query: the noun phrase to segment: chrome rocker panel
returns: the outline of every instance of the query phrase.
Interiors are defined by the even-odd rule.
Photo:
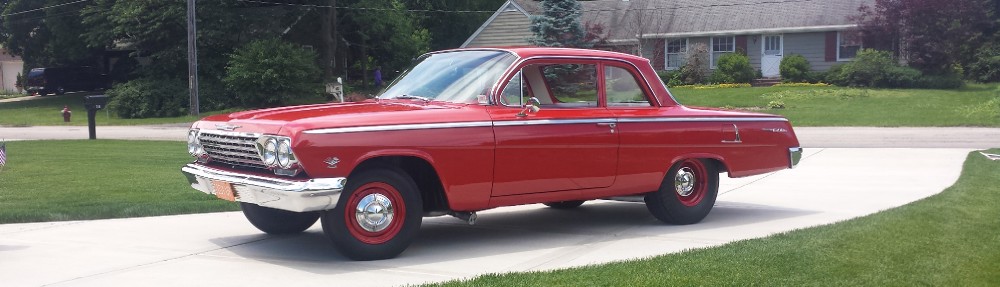
[[[306,181],[294,181],[243,174],[219,170],[195,164],[188,164],[181,168],[192,188],[211,195],[215,193],[212,181],[222,181],[231,183],[236,195],[236,201],[254,204],[265,207],[296,212],[306,212],[333,209],[337,203],[346,183],[346,178],[319,178]]]

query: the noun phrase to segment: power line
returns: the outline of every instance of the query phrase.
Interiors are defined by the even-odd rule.
[[[699,8],[729,7],[768,4],[784,4],[789,3],[812,2],[816,0],[766,0],[757,2],[702,5],[676,6],[665,6],[650,8],[634,8],[630,7],[621,9],[582,9],[581,12],[603,12],[626,11],[642,11],[673,10]],[[497,10],[451,10],[429,9],[404,9],[382,8],[350,7],[342,6],[338,6],[334,9],[353,10],[390,11],[421,12],[442,13],[495,13]],[[315,8],[331,8],[332,6],[328,5],[302,4],[279,2],[256,0],[236,0],[241,2],[252,3],[291,6]]]
[[[6,14],[0,15],[0,17],[5,17],[10,16],[27,13],[39,11],[58,7],[63,6],[75,4],[90,1],[92,0],[80,0],[76,1],[67,3],[54,5],[35,9],[28,10],[17,12]]]

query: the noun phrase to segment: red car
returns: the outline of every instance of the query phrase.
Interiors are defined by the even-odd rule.
[[[732,177],[750,176],[795,167],[802,152],[789,120],[775,115],[686,107],[675,101],[645,58],[615,52],[554,48],[451,50],[424,54],[376,98],[362,102],[309,105],[248,111],[208,117],[192,125],[187,147],[196,160],[182,168],[194,189],[239,203],[248,221],[265,233],[282,234],[303,232],[321,218],[324,231],[343,254],[358,261],[396,257],[418,234],[423,216],[453,215],[474,224],[477,211],[506,206],[540,203],[559,209],[574,208],[591,199],[644,201],[653,216],[669,224],[691,224],[701,221],[713,207],[718,191],[720,172]]]

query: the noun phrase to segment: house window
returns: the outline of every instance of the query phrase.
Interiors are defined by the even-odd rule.
[[[711,42],[712,40],[711,66],[712,70],[716,68],[716,64],[715,59],[716,59],[727,53],[731,53],[735,52],[735,36],[729,36],[727,37],[712,37]]]
[[[860,33],[854,32],[843,31],[838,33],[837,60],[840,61],[848,61],[854,58],[862,47],[862,43]]]
[[[666,70],[674,70],[678,69],[685,64],[684,61],[684,57],[687,51],[688,41],[686,37],[681,39],[668,39],[666,43],[666,47],[665,49],[666,53],[665,62],[666,60],[665,66]]]

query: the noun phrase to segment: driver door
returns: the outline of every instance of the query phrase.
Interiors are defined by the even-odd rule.
[[[610,186],[615,180],[618,157],[618,139],[615,116],[603,105],[597,61],[571,62],[563,61],[541,62],[525,65],[508,83],[502,91],[501,103],[490,109],[496,141],[493,196],[500,196],[600,188]],[[537,100],[539,109],[535,111],[523,105],[533,98]]]

